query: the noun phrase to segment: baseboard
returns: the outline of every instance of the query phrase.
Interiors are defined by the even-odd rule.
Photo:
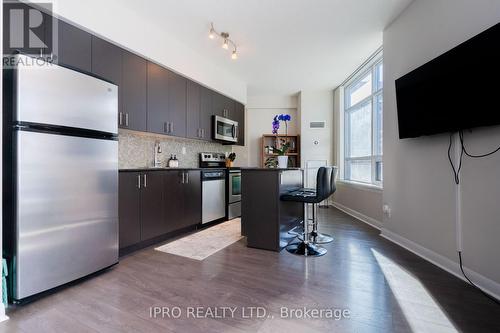
[[[455,276],[468,283],[467,281],[461,272],[458,262],[453,261],[410,240],[403,237],[384,228],[381,228],[381,236],[390,241],[404,248]],[[480,274],[469,269],[464,266],[464,270],[467,275],[474,283],[476,285],[484,291],[497,299],[500,299],[500,284]]]
[[[383,229],[382,228],[382,222],[379,221],[361,213],[341,204],[337,202],[332,202],[332,206],[357,219],[379,230]]]

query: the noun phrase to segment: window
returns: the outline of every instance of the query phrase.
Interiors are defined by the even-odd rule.
[[[382,93],[383,83],[383,66],[381,52],[344,86],[344,179],[381,186],[383,169],[382,154],[382,131],[383,97]]]

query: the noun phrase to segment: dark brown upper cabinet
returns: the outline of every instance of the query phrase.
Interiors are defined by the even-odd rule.
[[[231,119],[230,118],[231,116],[234,112],[234,101],[231,99],[221,94],[214,92],[213,95],[213,114],[216,115]]]
[[[171,72],[169,73],[168,94],[168,107],[170,127],[169,132],[170,135],[182,137],[186,137],[186,103],[187,83],[187,79],[175,73]]]
[[[188,138],[201,139],[202,137],[202,132],[200,124],[201,112],[201,86],[193,81],[187,81],[187,110],[186,115],[187,129],[186,134]]]
[[[213,113],[213,91],[207,88],[202,86],[200,89],[200,127],[202,131],[202,140],[212,141],[212,137],[213,127],[212,123]]]
[[[244,105],[240,103],[235,101],[234,103],[234,107],[233,111],[229,116],[229,118],[238,122],[238,126],[237,130],[238,136],[238,140],[237,145],[244,146],[245,142],[244,138],[245,136],[245,109]]]
[[[212,109],[213,114],[219,116],[227,118],[229,118],[231,111],[234,107],[233,101],[227,97],[219,93],[215,92],[213,94],[213,111]]]
[[[125,124],[125,118],[122,111],[123,107],[122,99],[123,95],[122,88],[122,72],[123,62],[122,55],[123,53],[121,48],[95,36],[92,36],[91,51],[91,67],[92,73],[119,86],[118,93],[119,97],[118,102],[118,111],[117,118],[119,126],[122,127],[122,124]]]
[[[147,61],[144,59],[134,54],[124,50],[123,55],[123,65],[122,84],[120,88],[122,91],[122,107],[121,114],[119,114],[119,123],[122,127],[139,131],[147,131]]]
[[[169,134],[170,126],[171,128],[168,109],[169,71],[166,69],[152,62],[148,62],[147,85],[147,131],[150,132],[162,134]]]
[[[91,52],[91,61],[92,59],[91,67],[92,73],[105,79],[119,86],[122,84],[122,49],[102,39],[92,35]]]
[[[58,20],[57,25],[58,23],[58,48],[57,63],[81,71],[88,72],[92,72],[92,35],[68,23]]]
[[[56,63],[84,72],[89,72],[119,86],[118,112],[117,116],[119,127],[135,130],[212,141],[213,114],[238,121],[239,125],[239,145],[244,145],[244,106],[225,96],[200,85],[159,65],[149,62],[141,57],[107,41],[54,17],[47,13],[42,13],[43,17],[42,25],[32,30],[42,39],[51,38],[55,28],[57,28],[57,48],[40,49],[42,55],[53,56]],[[24,3],[19,6],[29,6]]]
[[[208,141],[212,141],[212,132],[211,128],[212,120],[212,91],[192,81],[188,80],[187,93],[187,137],[191,138],[200,139]]]

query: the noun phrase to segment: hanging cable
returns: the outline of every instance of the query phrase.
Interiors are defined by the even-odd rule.
[[[500,146],[494,150],[488,153],[476,155],[472,154],[469,153],[466,149],[464,141],[464,136],[463,131],[459,131],[459,134],[462,147],[464,154],[472,158],[481,158],[489,156],[494,154],[499,151],[500,151]]]
[[[463,148],[462,148],[460,155],[459,163],[457,169],[455,166],[452,159],[451,155],[452,141],[454,133],[450,133],[449,143],[448,150],[448,158],[450,165],[451,165],[454,176],[454,180],[457,185],[460,183],[460,173],[462,166],[462,161],[464,152]]]
[[[497,299],[485,292],[479,287],[471,281],[464,271],[463,267],[462,256],[462,252],[460,251],[458,251],[459,261],[460,269],[463,275],[466,279],[471,285],[472,286],[479,291],[485,296],[494,302],[498,305],[500,305],[500,300]]]
[[[454,133],[450,133],[449,144],[447,153],[448,155],[448,159],[452,169],[454,177],[454,180],[457,185],[460,184],[460,173],[462,166],[462,162],[464,154],[472,158],[481,158],[489,156],[496,153],[496,152],[500,151],[500,147],[488,153],[478,155],[472,154],[467,151],[465,147],[464,139],[464,135],[462,129],[456,134],[459,136],[460,146],[460,150],[461,148],[458,164],[456,167],[451,156],[451,151],[453,144],[453,137]],[[499,300],[485,292],[472,281],[466,274],[463,267],[462,251],[458,251],[459,262],[459,266],[462,273],[465,278],[470,284],[470,285],[476,289],[489,299],[498,305],[500,305],[500,300]]]

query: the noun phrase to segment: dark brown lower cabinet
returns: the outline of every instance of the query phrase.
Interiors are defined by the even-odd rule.
[[[124,249],[187,227],[196,225],[201,222],[201,172],[196,170],[170,170],[168,171],[120,172],[119,181],[119,230],[120,249]]]
[[[184,226],[188,226],[195,225],[201,222],[202,199],[201,178],[201,172],[192,170],[186,172],[187,179],[184,185],[184,200],[185,204],[184,211],[184,217],[183,222]]]
[[[167,171],[164,179],[165,193],[165,219],[166,217],[169,232],[188,227],[200,223],[201,219],[201,176],[200,171],[188,170],[181,170],[179,171]]]
[[[164,218],[164,211],[163,206],[164,200],[163,179],[164,177],[163,172],[154,171],[141,174],[141,184],[140,207],[141,212],[140,216],[141,220],[141,240],[147,240],[161,235],[167,232],[166,222]]]
[[[168,232],[171,232],[182,227],[183,223],[182,223],[184,211],[184,196],[182,195],[183,187],[183,171],[169,171],[165,172],[164,181],[164,190],[165,194],[164,199],[164,212],[167,222],[167,228]]]
[[[138,180],[140,176],[140,174],[136,172],[120,172],[119,175],[119,244],[120,248],[125,248],[141,241],[140,210],[140,192]]]

